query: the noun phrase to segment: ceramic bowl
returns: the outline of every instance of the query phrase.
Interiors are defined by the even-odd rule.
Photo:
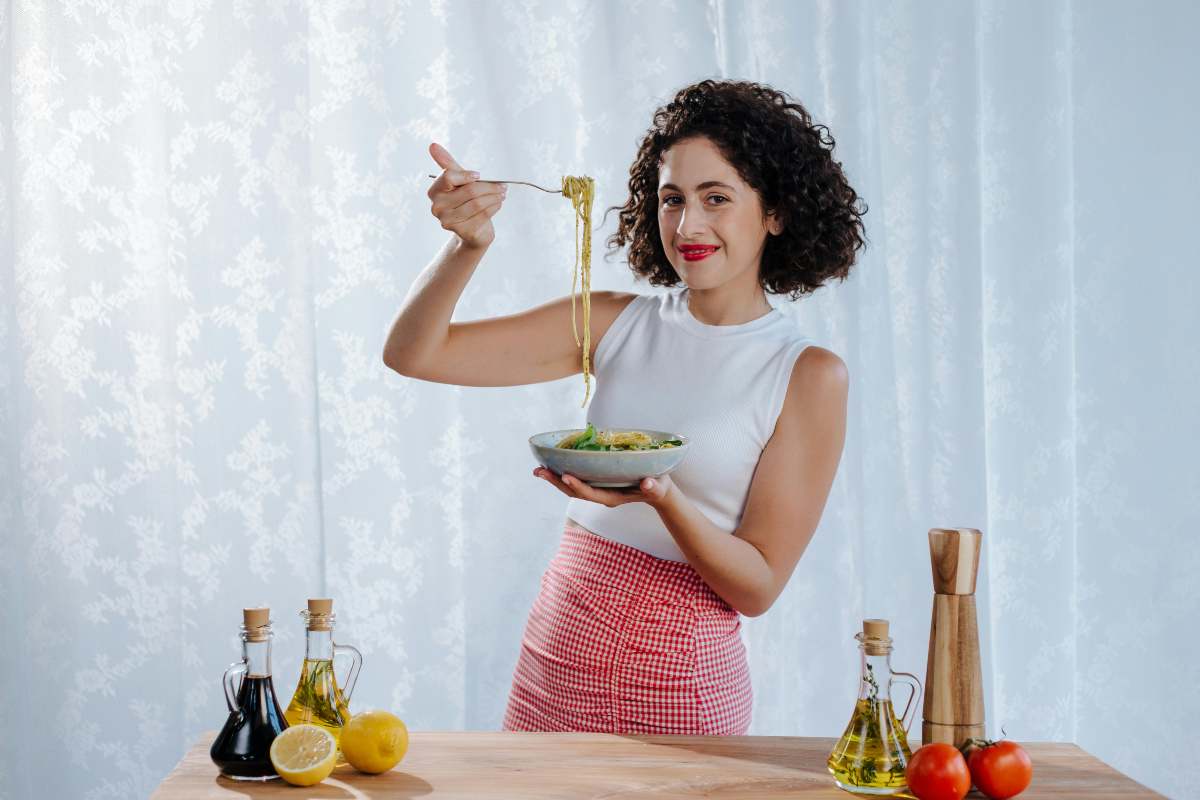
[[[667,432],[637,429],[619,429],[641,431],[656,440],[677,439],[683,442],[681,446],[652,450],[605,451],[572,450],[555,447],[556,443],[572,433],[579,433],[583,429],[566,429],[536,434],[529,439],[531,450],[540,464],[558,475],[567,473],[597,488],[624,488],[636,486],[645,478],[666,475],[679,466],[688,453],[689,441],[686,437]]]

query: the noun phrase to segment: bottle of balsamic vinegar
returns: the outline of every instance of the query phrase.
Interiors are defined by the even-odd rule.
[[[224,674],[223,683],[229,714],[223,727],[211,746],[210,756],[223,775],[234,780],[264,781],[279,778],[269,757],[270,747],[276,736],[289,726],[274,692],[271,667],[272,631],[268,608],[248,608],[243,610],[243,625],[241,631],[243,653],[242,660],[231,665]]]

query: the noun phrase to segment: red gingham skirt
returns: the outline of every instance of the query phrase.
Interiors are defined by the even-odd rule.
[[[752,692],[738,613],[713,592],[689,564],[662,559],[598,536],[568,521],[558,552],[545,572],[525,630],[502,728],[512,731],[560,731],[696,735],[745,735],[751,719]]]

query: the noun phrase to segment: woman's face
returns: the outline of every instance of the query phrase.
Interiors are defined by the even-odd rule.
[[[725,160],[716,146],[707,137],[694,137],[677,142],[664,153],[660,168],[658,194],[658,223],[664,251],[676,272],[691,290],[706,290],[729,284],[757,284],[760,261],[767,234],[778,232],[774,217],[765,216],[758,193],[741,179],[734,167]]]

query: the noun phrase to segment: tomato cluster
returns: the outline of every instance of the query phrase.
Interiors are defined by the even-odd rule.
[[[1019,794],[1030,784],[1032,776],[1032,764],[1028,755],[1020,745],[1011,741],[971,740],[964,745],[966,756],[951,744],[933,743],[923,746],[914,754],[906,769],[906,777],[910,791],[920,800],[962,800],[973,784],[992,800],[1006,800]]]

